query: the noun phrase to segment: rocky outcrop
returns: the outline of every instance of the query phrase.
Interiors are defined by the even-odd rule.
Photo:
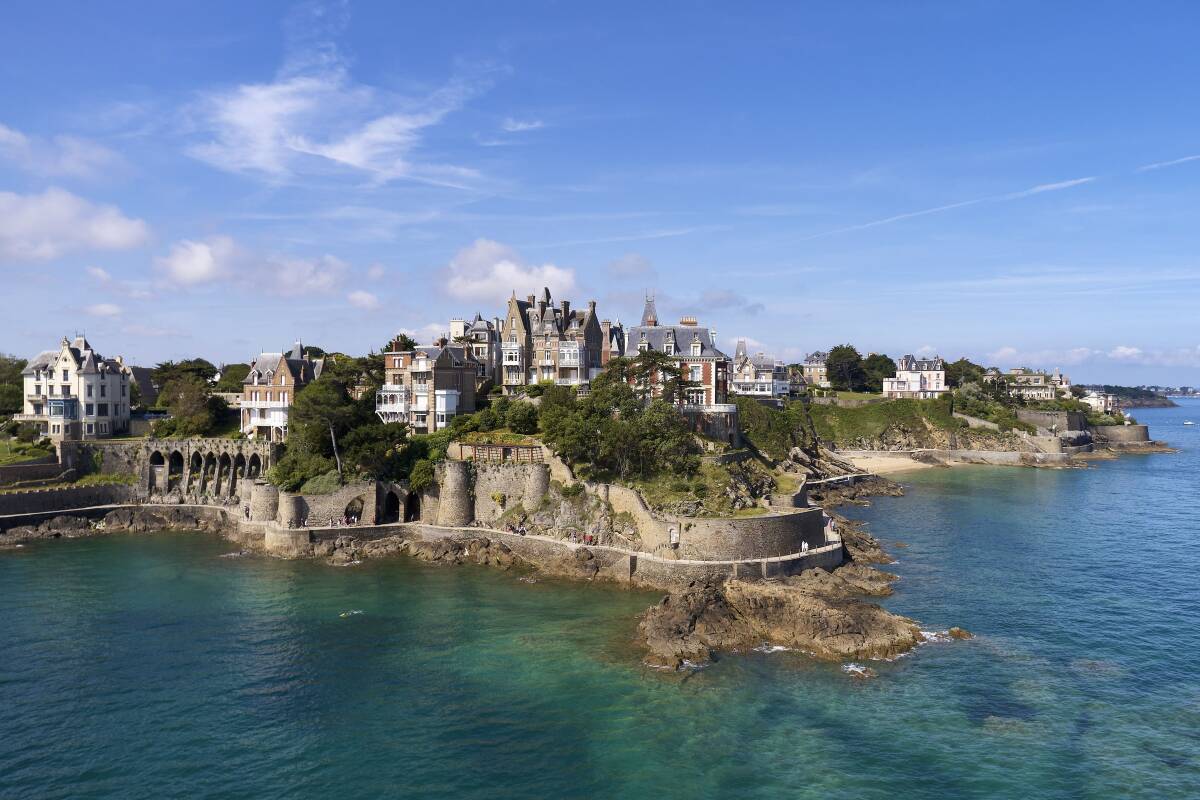
[[[717,652],[751,648],[765,642],[799,650],[825,660],[891,658],[908,651],[923,640],[916,622],[888,612],[876,605],[847,597],[850,583],[834,574],[813,570],[785,583],[751,583],[731,580],[722,585],[692,583],[685,591],[668,595],[645,613],[638,629],[647,652],[646,661],[651,665],[673,668],[706,662]]]
[[[369,559],[404,555],[428,562],[451,564],[474,564],[506,568],[530,566],[502,542],[495,541],[485,536],[469,536],[450,539],[427,540],[400,536],[394,536],[364,541],[352,536],[344,536],[332,541],[317,542],[313,546],[313,556],[327,558],[330,564],[343,565]]]

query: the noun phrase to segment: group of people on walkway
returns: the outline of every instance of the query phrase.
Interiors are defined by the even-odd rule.
[[[505,526],[505,532],[523,536],[527,535],[527,529],[523,523],[515,526],[511,523],[507,523]]]

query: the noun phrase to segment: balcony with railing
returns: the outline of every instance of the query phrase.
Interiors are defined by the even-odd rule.
[[[383,422],[397,422],[406,421],[411,406],[412,396],[407,387],[400,385],[384,385],[376,392],[376,413]]]
[[[259,399],[247,399],[243,397],[241,404],[241,408],[258,409],[286,409],[290,407],[290,401],[271,399],[273,400]]]

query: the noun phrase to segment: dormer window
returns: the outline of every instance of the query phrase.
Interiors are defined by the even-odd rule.
[[[698,341],[694,341],[691,346],[691,353],[693,356],[697,356],[701,355],[702,349],[702,344]]]

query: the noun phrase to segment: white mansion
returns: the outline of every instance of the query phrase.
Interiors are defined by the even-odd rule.
[[[16,415],[15,420],[35,425],[42,435],[56,442],[65,439],[94,439],[128,431],[130,416],[130,386],[133,374],[122,358],[107,359],[94,351],[85,337],[76,337],[73,341],[63,338],[59,349],[45,351],[30,359],[22,373],[24,386],[23,413]]]

